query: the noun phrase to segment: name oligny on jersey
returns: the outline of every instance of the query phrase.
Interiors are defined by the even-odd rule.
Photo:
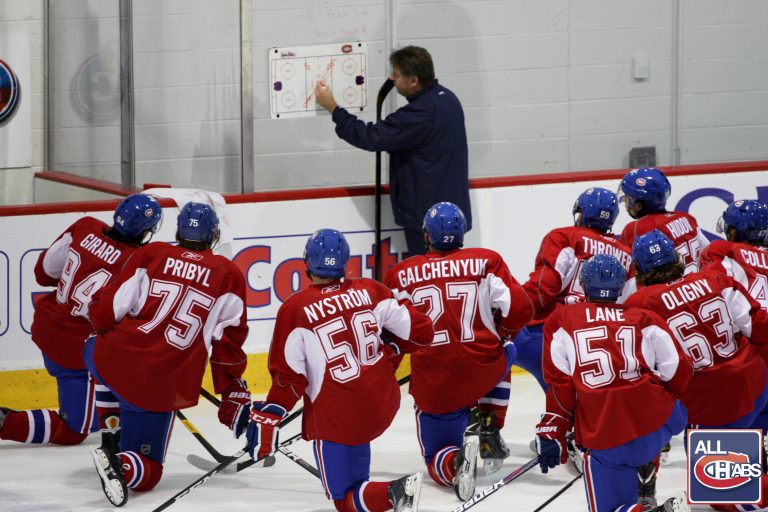
[[[668,310],[672,310],[686,303],[694,301],[709,294],[714,293],[708,282],[704,279],[699,279],[683,285],[670,291],[661,294],[662,301]]]
[[[488,260],[484,258],[470,258],[472,259],[429,261],[424,263],[419,266],[409,267],[398,272],[397,276],[401,287],[406,288],[408,285],[439,278],[462,277],[471,275],[476,276],[485,275]]]
[[[319,300],[304,307],[304,311],[309,322],[314,322],[321,318],[326,318],[326,316],[334,314],[343,310],[350,309],[364,305],[372,305],[372,301],[367,290],[361,289],[350,289],[345,292]]]

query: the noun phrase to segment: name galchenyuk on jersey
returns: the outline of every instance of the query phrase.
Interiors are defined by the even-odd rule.
[[[405,288],[410,285],[421,282],[435,279],[470,276],[485,276],[488,262],[487,258],[473,258],[471,259],[447,260],[438,260],[428,261],[418,266],[409,267],[398,272],[397,277],[401,287]]]

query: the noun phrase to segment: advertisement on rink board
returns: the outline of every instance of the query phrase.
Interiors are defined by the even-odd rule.
[[[288,297],[308,284],[302,257],[306,239],[317,228],[334,228],[344,232],[351,246],[351,258],[347,271],[348,276],[373,277],[373,216],[371,196],[346,197],[228,204],[223,238],[231,239],[226,251],[247,278],[247,302],[250,333],[245,347],[248,353],[267,353],[277,310]],[[471,189],[475,227],[465,236],[465,247],[480,246],[499,251],[518,281],[524,282],[534,266],[534,260],[542,238],[553,228],[572,225],[572,205],[577,196],[592,185],[616,190],[621,179],[615,178],[605,180]],[[97,211],[0,217],[5,243],[0,250],[0,292],[6,299],[0,310],[0,370],[40,368],[43,360],[29,336],[35,297],[50,290],[36,285],[33,269],[38,256],[68,226],[83,215],[92,215],[111,224],[112,211]],[[768,201],[768,170],[733,173],[671,176],[672,192],[667,208],[690,212],[703,228],[714,239],[717,220],[727,205],[735,199],[756,198]],[[384,267],[402,259],[405,248],[403,232],[393,223],[388,198],[383,199],[382,231]],[[163,225],[155,240],[173,241],[178,208],[166,208]],[[623,207],[613,230],[618,233],[630,219]]]

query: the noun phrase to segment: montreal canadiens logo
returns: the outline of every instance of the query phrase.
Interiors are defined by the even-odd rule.
[[[15,112],[19,102],[20,94],[20,86],[17,77],[9,65],[0,59],[0,125],[4,124]]]
[[[646,185],[646,180],[643,178],[637,178],[635,181],[636,185],[637,185],[641,187]]]
[[[727,454],[709,455],[702,456],[695,464],[694,473],[697,481],[709,488],[717,490],[733,489],[746,484],[753,478],[760,476],[762,472],[759,464],[750,464],[748,454],[728,452]]]

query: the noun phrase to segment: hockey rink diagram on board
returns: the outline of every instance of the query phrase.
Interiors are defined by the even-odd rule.
[[[316,104],[314,93],[315,84],[321,81],[331,88],[336,101],[341,107],[352,110],[363,111],[367,104],[367,44],[361,42],[286,48],[269,48],[270,92],[270,114],[272,119],[294,117],[313,116],[324,109]]]

